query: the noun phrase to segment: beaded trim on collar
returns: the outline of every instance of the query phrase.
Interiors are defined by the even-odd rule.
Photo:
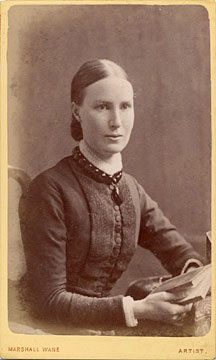
[[[104,172],[91,163],[81,152],[78,146],[73,149],[72,156],[74,160],[78,163],[89,176],[94,178],[96,181],[105,183],[109,185],[113,184],[114,185],[118,183],[122,176],[122,171],[120,171],[112,175],[110,175]]]
[[[72,157],[88,176],[99,182],[112,186],[112,197],[115,202],[119,207],[123,201],[118,187],[117,185],[120,180],[122,176],[122,171],[117,172],[113,175],[109,175],[106,173],[102,171],[90,162],[88,160],[81,152],[78,146],[74,148],[72,153]]]

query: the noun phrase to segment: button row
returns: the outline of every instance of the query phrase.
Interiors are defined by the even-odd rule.
[[[117,261],[117,258],[119,254],[120,249],[120,245],[122,241],[121,236],[121,229],[122,231],[121,222],[121,215],[119,206],[115,204],[114,207],[114,215],[115,223],[114,230],[116,234],[116,237],[114,238],[115,244],[113,248],[113,256],[115,257],[110,259],[110,263],[113,264]]]

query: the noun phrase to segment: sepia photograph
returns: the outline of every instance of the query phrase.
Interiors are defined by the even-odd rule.
[[[212,117],[211,28],[209,12],[205,6],[196,3],[172,4],[156,2],[139,4],[39,2],[30,4],[17,1],[7,8],[7,142],[8,164],[7,313],[8,329],[12,335],[22,335],[22,339],[35,339],[35,346],[9,343],[7,349],[9,356],[47,358],[47,351],[36,341],[63,335],[66,342],[79,336],[84,339],[111,339],[129,341],[133,338],[178,341],[201,339],[212,334],[212,297],[211,293],[212,235],[211,215]],[[175,356],[183,359],[208,357],[208,348],[200,344],[199,348],[190,346],[176,346]],[[59,348],[53,339],[51,351],[58,358]],[[157,358],[143,352],[143,358]]]

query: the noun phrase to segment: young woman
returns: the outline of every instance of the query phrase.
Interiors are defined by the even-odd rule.
[[[110,296],[110,291],[121,275],[126,269],[136,250],[137,244],[153,252],[171,274],[176,275],[200,265],[199,256],[187,242],[180,235],[154,202],[134,178],[123,172],[121,153],[128,143],[134,123],[134,101],[133,88],[125,72],[121,67],[109,60],[94,60],[83,64],[73,79],[71,89],[72,119],[71,130],[73,138],[80,142],[70,156],[63,159],[50,169],[45,171],[34,179],[20,204],[21,227],[27,263],[27,275],[28,291],[32,312],[39,317],[66,325],[87,328],[105,327],[112,329],[121,326],[135,327],[141,318],[174,323],[183,318],[191,309],[191,305],[178,305],[174,295],[166,293],[158,293],[137,301],[128,296]]]

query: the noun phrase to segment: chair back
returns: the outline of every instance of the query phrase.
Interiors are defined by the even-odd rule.
[[[31,181],[31,180],[27,173],[21,169],[10,165],[8,167],[8,176],[9,180],[8,185],[9,189],[8,198],[8,276],[9,280],[18,281],[26,271],[26,263],[22,241],[19,222],[18,209],[19,201],[22,193],[26,191]]]

